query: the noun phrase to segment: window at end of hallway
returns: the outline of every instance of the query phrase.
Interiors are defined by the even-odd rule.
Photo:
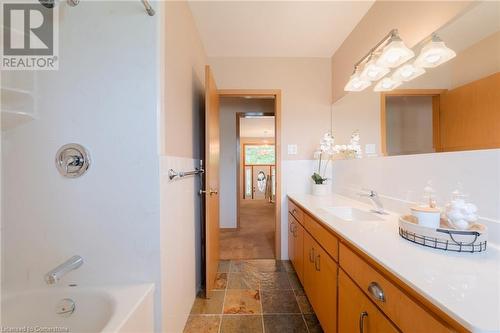
[[[245,145],[245,165],[275,165],[275,145]]]

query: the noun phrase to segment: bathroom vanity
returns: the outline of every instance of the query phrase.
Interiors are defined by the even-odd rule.
[[[499,293],[500,269],[498,250],[493,247],[481,254],[461,253],[451,253],[422,247],[404,240],[398,235],[397,214],[384,215],[372,214],[369,206],[342,196],[318,197],[307,195],[288,195],[288,236],[289,256],[307,295],[325,332],[458,332],[500,331],[499,306]]]

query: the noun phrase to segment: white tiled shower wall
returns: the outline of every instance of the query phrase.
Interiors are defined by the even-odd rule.
[[[88,285],[122,284],[151,282],[156,284],[155,295],[156,324],[158,331],[161,313],[160,294],[160,195],[157,138],[157,85],[154,79],[157,74],[157,35],[158,19],[147,16],[139,4],[132,2],[84,1],[76,9],[60,5],[59,39],[60,51],[58,71],[37,71],[37,90],[35,96],[38,118],[19,127],[2,132],[2,291],[14,288],[26,289],[44,287],[43,274],[77,253],[84,258],[84,266],[64,277],[62,283],[75,282]],[[72,179],[62,177],[54,166],[55,154],[60,146],[73,142],[80,143],[90,151],[92,163],[87,173],[80,178]]]

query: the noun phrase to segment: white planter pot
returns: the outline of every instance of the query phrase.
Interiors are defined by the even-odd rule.
[[[316,196],[326,196],[330,194],[331,187],[330,184],[312,184],[312,194]]]

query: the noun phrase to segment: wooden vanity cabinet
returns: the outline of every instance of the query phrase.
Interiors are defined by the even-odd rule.
[[[289,257],[304,288],[307,296],[325,333],[333,333],[337,332],[337,274],[338,266],[335,260],[338,258],[338,242],[336,238],[330,234],[293,202],[289,200],[288,229],[288,245]],[[326,251],[318,242],[326,244]]]
[[[298,207],[295,203],[289,200],[288,203],[288,210],[291,215],[301,224],[303,225],[304,223],[303,221],[304,217],[304,213],[302,209]]]
[[[304,235],[304,289],[309,300],[325,333],[332,333],[336,332],[337,322],[337,277],[338,265],[308,232],[306,231]]]
[[[303,273],[304,277],[303,286],[305,292],[313,308],[315,308],[314,304],[314,299],[316,298],[317,290],[316,286],[317,286],[315,278],[316,276],[316,271],[314,265],[314,257],[316,250],[316,244],[317,244],[310,234],[307,231],[304,236],[304,262]]]
[[[297,221],[291,213],[289,213],[288,218],[288,248],[289,258],[293,265],[299,279],[304,284],[303,275],[303,269],[304,255],[303,255],[304,230],[303,226]]]
[[[341,268],[339,271],[339,309],[338,313],[339,321],[338,332],[380,333],[378,332],[391,333],[395,333],[399,332],[398,330],[371,301],[356,285]]]
[[[304,236],[305,232],[303,227],[300,223],[296,223],[295,228],[293,233],[295,245],[294,243],[294,262],[293,264],[297,274],[297,275],[302,284],[303,282],[303,274],[304,254],[303,256],[304,250],[303,248],[304,244]]]
[[[296,222],[297,223],[293,216],[289,213],[288,216],[288,255],[290,262],[291,260],[292,265],[294,265],[295,259],[295,239],[293,234],[293,230],[295,226]]]
[[[289,256],[321,325],[325,333],[348,333],[352,332],[371,333],[382,332],[386,333],[399,332],[415,333],[426,332],[438,333],[469,332],[439,309],[371,260],[367,255],[329,229],[295,203],[289,200],[289,230],[288,234],[289,248]]]
[[[390,281],[382,274],[344,244],[340,244],[340,264],[344,272],[348,274],[356,284],[377,307],[384,313],[404,332],[421,332],[444,333],[452,332],[453,330],[446,326],[427,310],[415,301],[396,284]],[[381,293],[384,297],[381,299],[377,297],[377,292]]]

